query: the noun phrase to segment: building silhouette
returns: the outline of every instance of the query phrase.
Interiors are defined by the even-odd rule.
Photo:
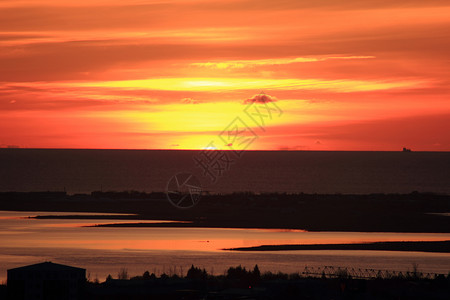
[[[82,299],[82,295],[86,279],[86,270],[81,268],[73,267],[49,262],[45,262],[32,265],[11,269],[7,271],[7,281],[8,299],[40,299],[51,300],[49,299],[69,300]]]

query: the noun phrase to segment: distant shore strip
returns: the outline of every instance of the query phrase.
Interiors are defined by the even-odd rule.
[[[302,250],[364,250],[387,251],[397,251],[420,252],[450,253],[450,241],[403,241],[401,242],[381,242],[365,243],[343,244],[311,244],[307,245],[303,244],[281,245],[264,245],[252,247],[228,248],[222,250],[237,251],[279,251]]]

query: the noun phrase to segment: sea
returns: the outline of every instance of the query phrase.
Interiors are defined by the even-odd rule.
[[[206,228],[153,228],[85,227],[95,224],[124,222],[110,213],[107,219],[82,219],[85,213],[29,211],[0,211],[0,283],[5,282],[7,269],[44,261],[51,261],[86,268],[90,280],[98,279],[103,282],[108,274],[116,277],[121,268],[126,268],[131,276],[141,275],[146,271],[159,275],[163,273],[184,275],[192,264],[205,269],[209,274],[222,275],[228,267],[242,265],[251,269],[256,263],[262,271],[295,273],[330,268],[344,267],[371,273],[375,270],[389,270],[399,272],[408,272],[416,268],[425,273],[449,274],[450,268],[450,254],[417,252],[324,250],[249,252],[233,252],[222,249],[233,247],[244,247],[273,244],[350,243],[385,241],[399,241],[450,240],[450,233],[310,232],[299,230]],[[309,151],[249,151],[242,153],[225,152],[212,159],[211,152],[166,150],[84,150],[40,149],[0,149],[0,192],[13,191],[65,191],[69,194],[88,193],[95,191],[131,191],[160,192],[165,190],[168,182],[174,175],[184,172],[193,174],[201,183],[203,189],[213,193],[251,192],[310,193],[409,193],[414,191],[450,194],[450,152],[361,152]],[[80,215],[80,219],[34,219],[29,216],[72,214]],[[220,168],[213,164],[204,165],[214,160],[222,163]]]
[[[87,193],[94,191],[131,191],[160,192],[166,189],[168,181],[176,174],[185,172],[194,174],[201,183],[203,189],[213,193],[251,192],[260,193],[268,192],[307,193],[349,193],[354,194],[377,193],[409,193],[414,191],[450,194],[450,152],[368,152],[346,151],[248,151],[240,153],[224,150],[225,154],[208,164],[209,155],[203,151],[171,150],[91,150],[49,149],[0,149],[0,191],[65,191],[70,194]]]

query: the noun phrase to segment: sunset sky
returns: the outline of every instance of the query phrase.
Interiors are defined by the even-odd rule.
[[[0,5],[0,147],[64,148],[177,149],[202,149],[218,136],[236,117],[240,117],[259,136],[250,149],[287,150],[400,150],[405,147],[423,151],[450,151],[450,1],[416,0],[395,1],[385,0],[359,1],[303,0],[278,1],[200,0],[76,0],[1,0]],[[273,101],[283,114],[273,114],[263,128],[253,124],[243,110],[252,100]]]

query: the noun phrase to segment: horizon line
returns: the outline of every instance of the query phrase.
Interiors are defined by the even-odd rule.
[[[225,149],[184,149],[162,148],[78,148],[48,147],[0,147],[0,149],[17,150],[104,150],[127,151],[201,151],[205,150],[210,151],[229,151],[252,152],[404,152],[403,149],[397,150],[336,150],[330,149],[326,150],[322,149],[258,149],[241,150]],[[438,153],[450,152],[450,150],[412,150],[406,153],[419,152],[440,152]]]

